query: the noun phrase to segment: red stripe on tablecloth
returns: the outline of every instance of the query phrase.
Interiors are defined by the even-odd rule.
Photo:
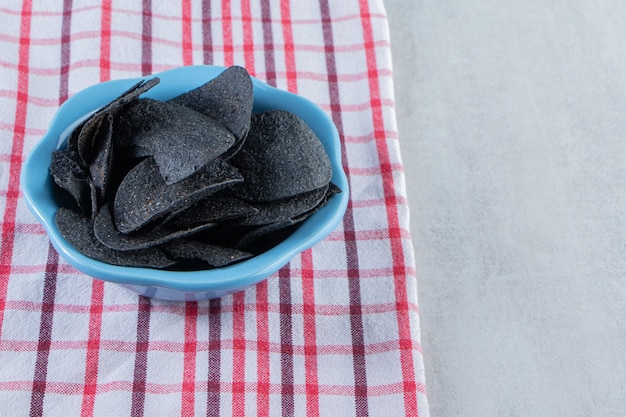
[[[224,66],[229,67],[233,65],[234,61],[233,37],[232,34],[232,21],[231,4],[230,0],[222,0],[222,20],[223,42],[224,62]]]
[[[99,359],[101,331],[104,291],[104,282],[99,280],[94,279],[92,282],[92,289],[91,300],[89,308],[89,328],[87,346],[81,349],[86,349],[86,356],[85,379],[81,409],[81,415],[92,415],[94,410],[95,399],[98,389],[98,381]]]
[[[203,63],[208,65],[213,64],[213,40],[211,18],[211,0],[202,0],[202,43],[203,59]]]
[[[72,6],[72,0],[64,0],[63,5],[62,31],[61,32],[61,55],[60,78],[60,94],[58,104],[61,104],[67,100],[68,96],[69,66],[70,68],[70,46]]]
[[[280,311],[279,319],[280,323],[280,348],[281,378],[281,399],[282,415],[293,416],[294,408],[293,349],[292,318],[291,282],[290,284],[291,277],[289,264],[279,270],[278,276],[279,280],[279,289]]]
[[[100,37],[101,41],[100,54],[100,81],[106,81],[110,79],[111,61],[111,16],[112,12],[111,5],[112,0],[103,0],[101,8],[101,26]]]
[[[208,367],[207,390],[207,416],[220,416],[220,391],[221,369],[221,353],[222,349],[221,342],[221,316],[222,312],[220,299],[213,299],[209,301],[209,328],[208,351]]]
[[[147,370],[147,363],[149,347],[150,317],[150,311],[151,303],[149,298],[140,296],[137,307],[137,328],[135,348],[135,358],[133,376],[131,403],[131,417],[139,417],[143,416],[145,399]]]
[[[281,22],[283,30],[283,37],[285,56],[285,61],[287,84],[287,89],[292,92],[297,93],[297,75],[295,57],[295,48],[293,40],[293,30],[291,20],[290,1],[280,2],[281,6]]]
[[[320,416],[319,407],[318,354],[316,323],[315,274],[313,264],[313,250],[307,250],[301,254],[302,274],[303,311],[304,343],[305,379],[306,391],[306,407],[308,416]]]
[[[195,394],[196,388],[195,384],[196,378],[196,367],[197,335],[198,302],[186,302],[185,307],[184,346],[183,363],[182,402],[181,407],[182,415],[189,416],[194,414]]]
[[[375,132],[378,139],[376,143],[378,156],[380,162],[386,206],[387,219],[390,232],[390,237],[397,309],[397,321],[400,340],[400,356],[404,389],[404,403],[406,415],[418,416],[418,407],[416,395],[417,390],[415,378],[415,370],[413,360],[413,342],[411,334],[411,323],[409,313],[407,292],[404,269],[405,262],[400,223],[395,192],[395,186],[389,151],[384,134],[384,118],[381,106],[380,89],[377,71],[377,61],[372,24],[370,16],[369,4],[367,0],[360,0],[360,6],[362,17],[362,25],[368,71],[370,75],[369,80],[369,87],[372,106],[372,116]]]
[[[232,395],[232,415],[235,416],[245,415],[246,405],[245,387],[246,377],[245,373],[246,361],[246,347],[247,343],[245,333],[245,300],[243,292],[239,292],[233,295],[233,315],[232,313],[233,338],[232,355],[233,353],[232,385],[231,389]]]
[[[265,61],[265,81],[272,86],[276,86],[276,76],[274,56],[273,28],[271,16],[271,8],[269,0],[261,0],[261,10],[264,46],[263,46]]]
[[[360,274],[353,213],[352,199],[349,199],[347,210],[343,218],[344,235],[348,270],[347,271],[351,312],[350,316],[353,350],[352,354],[353,358],[354,391],[356,415],[369,415],[367,376],[364,347],[363,324],[360,308],[361,304],[360,293]],[[324,43],[327,53],[325,54],[328,77],[329,92],[331,107],[331,116],[341,136],[343,136],[343,121],[341,115],[340,99],[335,58],[333,29],[328,0],[321,0],[320,5],[322,20]],[[342,165],[348,168],[347,154],[344,141],[342,140]],[[350,178],[348,174],[348,184],[352,190]]]
[[[54,303],[56,291],[57,274],[58,266],[58,255],[50,243],[48,247],[47,265],[44,279],[43,296],[37,349],[31,394],[30,415],[35,416],[43,415],[44,396],[46,392],[48,361],[50,351],[54,311]]]
[[[151,0],[142,0],[142,37],[141,35],[142,43],[142,56],[141,69],[142,75],[149,75],[153,72],[152,65],[152,13]]]
[[[255,64],[254,49],[255,49],[252,23],[252,16],[250,0],[241,0],[242,14],[243,40],[244,64],[247,70],[253,75],[255,74]]]
[[[182,33],[183,65],[187,66],[193,64],[193,48],[192,29],[191,6],[191,0],[182,0]]]
[[[9,170],[8,187],[6,195],[4,213],[2,225],[0,248],[0,339],[2,335],[2,328],[8,283],[8,278],[12,269],[12,262],[16,214],[19,195],[19,183],[26,126],[26,119],[28,107],[29,72],[29,57],[32,5],[31,0],[24,0],[21,17],[18,72],[17,98],[11,155]]]
[[[256,387],[257,397],[257,415],[262,416],[268,416],[270,408],[269,405],[270,383],[270,361],[269,322],[268,293],[268,286],[267,281],[263,281],[256,286],[256,302],[255,306],[257,322],[257,336],[256,340],[257,358],[257,383]]]

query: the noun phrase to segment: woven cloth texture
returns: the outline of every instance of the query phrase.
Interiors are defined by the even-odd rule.
[[[99,416],[253,416],[428,416],[420,338],[415,265],[394,108],[393,79],[387,18],[382,0],[300,2],[235,0],[174,2],[98,0],[45,2],[9,0],[0,5],[0,402],[0,415]],[[20,173],[24,160],[45,131],[60,104],[79,91],[101,81],[146,75],[175,67],[201,64],[240,65],[269,84],[307,97],[328,112],[340,132],[344,166],[350,179],[350,202],[342,223],[323,241],[298,256],[269,279],[243,292],[206,302],[175,303],[140,297],[117,285],[92,279],[69,266],[50,245],[45,233],[25,205],[20,189]]]

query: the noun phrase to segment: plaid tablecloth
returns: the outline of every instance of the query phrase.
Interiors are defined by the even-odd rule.
[[[183,0],[179,2],[100,0],[71,1],[10,0],[0,3],[0,415],[13,416],[171,416],[178,415],[243,416],[424,416],[428,415],[420,341],[415,264],[408,224],[409,216],[395,119],[389,33],[382,0],[298,2],[259,0]],[[261,284],[234,295],[205,302],[171,303],[140,297],[116,285],[95,280],[76,271],[61,259],[27,208],[20,192],[20,171],[25,158],[46,129],[59,105],[77,91],[103,80],[134,77],[179,66],[202,64],[244,65],[251,74],[276,86],[308,97],[331,115],[342,137],[343,163],[349,176],[351,199],[343,222],[327,239],[308,250]]]

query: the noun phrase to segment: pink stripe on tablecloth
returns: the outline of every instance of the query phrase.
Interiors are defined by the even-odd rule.
[[[343,22],[360,19],[362,15],[356,14],[347,14],[333,18],[334,22]],[[64,11],[44,11],[40,10],[32,12],[32,16],[58,17]],[[101,5],[90,5],[83,7],[77,7],[72,10],[73,14],[78,14],[99,9]],[[153,17],[158,19],[169,20],[178,22],[180,18],[178,15],[167,15],[160,13],[153,13]],[[300,25],[316,25],[320,22],[315,19],[301,18],[293,21]],[[116,7],[116,12],[128,15],[139,15],[142,14],[135,9],[125,9],[121,7]],[[0,7],[0,13],[16,15],[20,15],[20,11],[4,7]],[[378,20],[386,20],[387,16],[382,13],[373,13],[370,18]],[[279,19],[271,19],[272,24],[277,24],[282,21]],[[260,18],[250,18],[251,22],[261,22]],[[203,7],[210,7],[210,0],[206,0]],[[203,18],[191,18],[192,22],[199,22]],[[235,20],[246,17],[234,16],[231,18]],[[216,17],[212,20],[221,21],[221,19]]]
[[[291,307],[292,314],[304,315],[308,312],[323,316],[338,316],[349,314],[352,308],[348,305],[326,304],[318,302],[314,304],[292,302]],[[92,312],[112,313],[131,312],[136,311],[136,304],[123,306],[116,308],[106,308],[102,306],[78,305],[71,305],[55,303],[55,311],[74,314],[88,314]],[[304,275],[310,274],[309,280],[316,280],[342,277],[341,270],[316,270],[291,268],[290,273]],[[6,301],[6,309],[31,312],[37,312],[41,310],[44,302],[13,301]],[[397,311],[395,302],[386,302],[384,303],[369,303],[362,307],[362,314],[372,314]],[[35,341],[21,341],[1,340],[0,345],[0,350],[10,350],[22,346],[19,350],[27,350],[36,345]],[[83,349],[89,345],[89,341],[52,341],[56,349]],[[173,349],[177,351],[183,352],[184,342],[161,342],[155,341],[151,343],[151,348],[163,350]],[[387,275],[393,271],[389,268],[372,270],[369,274],[362,274],[361,279],[376,278]],[[282,303],[268,303],[266,299],[260,307],[270,313],[280,314]],[[157,306],[152,306],[151,311],[176,315],[177,313],[162,309]],[[219,312],[224,313],[232,313],[236,308],[221,305]],[[123,349],[125,345],[130,352],[135,344],[128,342],[118,345]],[[411,311],[418,312],[417,304],[409,303],[407,308]],[[245,306],[245,312],[256,312],[258,307]],[[204,342],[196,341],[197,346],[201,351]],[[407,269],[404,273],[414,273],[414,269]],[[103,345],[108,341],[100,340]],[[243,308],[237,306],[237,311]]]
[[[49,381],[46,385],[47,392],[52,394],[80,396],[82,383],[62,381]],[[402,382],[378,384],[370,385],[369,396],[374,397],[382,397],[403,393],[404,387]],[[349,385],[330,384],[319,384],[319,395],[334,397],[351,397],[354,389]],[[126,392],[132,389],[132,382],[124,380],[113,380],[99,385],[98,394],[102,394],[118,392]],[[180,385],[173,383],[147,383],[145,390],[148,394],[166,395],[179,392]],[[16,380],[8,382],[0,382],[0,391],[17,391],[30,392],[32,381],[26,380]],[[268,392],[273,395],[280,395],[282,388],[280,383],[270,383]],[[294,384],[294,394],[299,395],[305,395],[307,386],[303,384]],[[255,392],[256,382],[246,382],[244,389],[248,392]],[[217,388],[223,392],[229,392],[230,383],[224,382]],[[417,392],[425,394],[426,390],[423,383],[417,383]],[[206,414],[211,416],[220,414]],[[410,415],[406,417],[415,417]]]

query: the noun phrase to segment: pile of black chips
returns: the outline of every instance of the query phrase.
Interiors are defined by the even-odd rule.
[[[161,101],[139,96],[160,82],[158,78],[142,81],[93,114],[72,131],[66,147],[53,153],[50,171],[55,183],[71,196],[71,203],[57,210],[56,223],[64,238],[85,255],[110,264],[180,270],[216,268],[246,259],[267,250],[286,238],[304,220],[321,208],[339,189],[331,182],[332,168],[327,154],[315,133],[297,116],[287,111],[273,110],[253,115],[253,85],[245,68],[235,66],[227,69],[216,78],[193,90],[167,101]]]

